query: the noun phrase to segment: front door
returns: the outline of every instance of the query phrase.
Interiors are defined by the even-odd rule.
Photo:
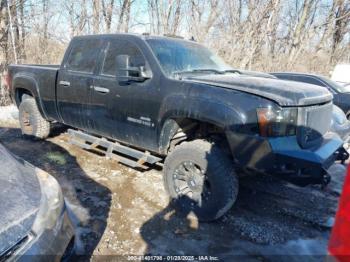
[[[93,117],[93,124],[95,129],[99,134],[116,139],[123,142],[140,147],[152,150],[157,148],[156,126],[155,125],[159,109],[158,96],[159,92],[153,83],[154,79],[148,79],[142,82],[134,82],[122,83],[117,80],[116,75],[116,56],[121,55],[128,55],[130,58],[130,65],[133,67],[139,67],[143,66],[146,70],[150,70],[148,63],[140,50],[134,43],[121,39],[112,39],[109,42],[105,51],[105,57],[100,70],[94,81],[93,86],[90,106]]]
[[[57,99],[58,109],[63,122],[68,125],[88,131],[91,131],[91,118],[89,115],[90,111],[88,110],[91,96],[91,87],[93,83],[94,75],[99,55],[101,51],[101,41],[96,39],[89,39],[85,40],[79,39],[73,41],[66,62],[59,71],[57,82]]]

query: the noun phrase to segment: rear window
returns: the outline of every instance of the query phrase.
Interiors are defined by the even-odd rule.
[[[79,40],[74,43],[66,63],[66,69],[68,70],[86,73],[93,73],[96,64],[101,48],[101,41],[93,39],[87,40]]]

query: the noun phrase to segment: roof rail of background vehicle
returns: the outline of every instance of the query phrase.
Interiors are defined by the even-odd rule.
[[[331,78],[330,77],[326,75],[322,75],[317,73],[310,73],[294,72],[290,72],[286,71],[288,72],[270,72],[269,74],[275,75],[276,73],[276,75],[281,74],[286,74],[300,76],[317,77],[324,80],[325,81],[331,80]]]
[[[299,72],[283,71],[279,71],[275,72],[271,72],[268,74],[290,74],[304,76],[321,76],[322,78],[322,75],[315,73],[311,73],[305,72],[307,73]]]

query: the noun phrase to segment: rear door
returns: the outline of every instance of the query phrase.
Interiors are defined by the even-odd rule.
[[[101,52],[102,42],[100,39],[88,39],[80,38],[72,42],[68,56],[66,59],[59,72],[57,82],[57,103],[59,112],[64,123],[68,125],[89,131],[91,130],[90,111],[88,110],[91,98],[91,88],[95,72],[97,68],[97,62]]]

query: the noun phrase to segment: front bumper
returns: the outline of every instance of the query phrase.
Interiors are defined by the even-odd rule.
[[[69,219],[65,205],[59,217],[58,217],[56,225],[53,229],[46,229],[42,234],[38,235],[33,234],[29,236],[26,242],[11,256],[10,260],[19,261],[60,261],[65,252],[67,248],[71,248],[70,245],[74,245],[74,229],[70,219]]]
[[[314,148],[305,149],[301,148],[295,136],[270,138],[264,138],[256,136],[244,136],[231,133],[227,135],[233,155],[238,164],[244,169],[252,170],[269,174],[275,175],[289,181],[302,186],[310,184],[327,184],[330,180],[330,176],[327,171],[332,164],[338,160],[344,161],[350,156],[343,147],[343,140],[337,134],[331,133],[326,134],[321,145]]]
[[[345,161],[349,156],[349,155],[343,146],[343,140],[336,134],[332,133],[328,133],[324,138],[321,146],[305,150],[300,148],[293,138],[270,139],[271,148],[275,156],[274,174],[275,173],[296,184],[302,185],[315,184],[328,184],[331,178],[328,170],[333,163],[338,160]]]

